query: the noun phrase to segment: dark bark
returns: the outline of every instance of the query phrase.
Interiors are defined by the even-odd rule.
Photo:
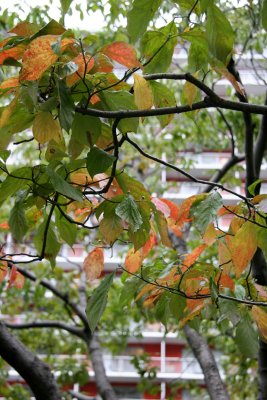
[[[93,335],[90,340],[88,340],[87,344],[92,364],[95,374],[95,380],[98,391],[103,400],[117,400],[117,397],[112,387],[107,378],[104,365],[102,352],[101,347],[95,335]]]
[[[48,365],[42,361],[16,338],[9,331],[3,322],[0,322],[0,355],[8,364],[14,368],[27,383],[31,389],[36,399],[37,400],[60,400],[62,397],[56,384],[53,374],[52,374]]]
[[[261,340],[259,340],[259,354],[258,358],[259,366],[258,370],[259,372],[259,391],[258,400],[267,400],[267,363],[266,359],[267,349],[267,343]]]
[[[186,325],[184,328],[184,332],[187,340],[192,350],[202,369],[204,376],[204,378],[211,400],[231,400],[227,393],[225,386],[220,376],[216,361],[205,339],[193,329]]]

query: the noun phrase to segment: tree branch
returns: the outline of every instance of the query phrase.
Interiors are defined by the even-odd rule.
[[[62,330],[64,330],[82,339],[84,339],[84,329],[69,325],[59,321],[35,321],[37,322],[33,322],[17,324],[9,323],[5,322],[5,324],[8,328],[16,330],[30,329],[33,328],[56,328]]]
[[[31,389],[36,399],[37,400],[61,400],[62,398],[48,365],[39,359],[20,341],[11,334],[3,322],[0,322],[0,354],[3,359],[18,372],[27,383]]]

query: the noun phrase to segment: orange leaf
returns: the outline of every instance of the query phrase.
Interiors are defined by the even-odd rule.
[[[19,86],[19,77],[15,76],[17,77],[11,77],[3,81],[0,85],[0,90],[11,89],[12,89]],[[6,92],[9,93],[9,92],[10,91]]]
[[[178,219],[179,207],[178,205],[169,200],[164,198],[160,198],[160,201],[166,204],[168,207],[170,211],[170,217],[174,220],[176,221]]]
[[[86,69],[86,73],[87,73],[92,69],[94,65],[94,61],[93,57],[85,56],[85,60],[82,54],[80,54],[72,60],[78,67],[78,70],[74,73],[68,76],[67,75],[66,81],[68,86],[72,86],[79,80],[84,77],[85,71],[85,67]]]
[[[266,342],[267,342],[267,314],[263,309],[258,306],[253,306],[252,309],[252,315],[254,320],[256,321],[258,328],[263,340]]]
[[[107,45],[102,48],[101,52],[106,55],[110,58],[127,67],[128,68],[141,67],[141,65],[138,59],[137,58],[136,50],[130,45],[124,42],[114,42],[108,45]]]
[[[4,62],[8,59],[10,59],[19,60],[22,56],[26,47],[26,45],[24,44],[20,44],[18,45],[13,47],[2,49],[0,51],[0,65],[4,64]],[[6,39],[0,43],[0,47],[2,47],[7,44],[10,39],[9,37],[8,39]]]
[[[4,221],[6,222],[2,222],[0,225],[0,228],[6,230],[10,229],[9,228],[9,225],[7,221]]]
[[[228,71],[227,68],[221,68],[217,67],[216,66],[215,71],[221,75],[230,82],[237,92],[243,96],[247,95],[246,94],[244,87],[237,81],[233,74]]]
[[[204,308],[205,304],[205,299],[197,299],[195,300],[191,299],[187,299],[187,308],[189,311],[185,317],[179,321],[179,328],[181,328],[189,321],[193,320],[195,316],[199,315],[202,309]]]
[[[151,250],[152,250],[156,243],[157,242],[155,233],[154,232],[150,234],[149,238],[141,249],[143,258],[147,257]]]
[[[164,290],[165,289],[156,289],[151,295],[147,297],[143,304],[144,307],[152,307],[155,302]]]
[[[95,104],[101,101],[100,97],[96,94],[94,94],[90,99],[90,103],[94,105]]]
[[[19,289],[21,289],[24,285],[25,278],[24,277],[21,273],[17,271],[17,268],[14,264],[11,269],[9,277],[9,281],[8,288],[14,286]]]
[[[125,262],[124,262],[126,270],[130,272],[131,273],[135,273],[141,266],[143,261],[143,257],[140,250],[134,251],[134,248],[131,248],[128,252],[125,259]]]
[[[140,291],[136,297],[136,301],[138,300],[143,296],[150,291],[155,288],[155,285],[148,283],[150,284],[146,284]]]
[[[183,262],[183,266],[187,267],[188,268],[192,265],[193,265],[196,260],[198,259],[202,252],[206,249],[207,245],[205,244],[201,244],[192,251],[193,252],[189,254],[184,258]]]
[[[109,58],[105,55],[101,53],[99,53],[94,57],[95,61],[95,64],[93,69],[93,73],[98,72],[102,72],[107,73],[112,72],[114,67]]]
[[[88,281],[91,281],[97,278],[99,278],[104,268],[104,256],[103,249],[101,248],[96,248],[90,252],[85,259],[83,263],[83,268],[85,272]]]
[[[7,265],[4,265],[3,262],[0,261],[0,283],[2,283],[6,276],[7,275],[8,269]]]
[[[57,35],[47,35],[38,37],[31,42],[25,51],[23,56],[22,63],[22,69],[20,75],[20,80],[39,80],[47,69],[53,65],[58,58],[58,55],[53,52],[51,45],[56,42],[59,36]],[[64,38],[61,42],[61,52],[70,44],[74,44],[74,39],[70,38]]]
[[[189,218],[190,211],[191,207],[195,201],[200,200],[200,199],[205,197],[206,195],[207,194],[203,194],[199,195],[194,195],[190,197],[183,201],[179,209],[178,215],[176,223],[178,227],[180,227],[184,225],[187,222],[191,221],[191,218]]]
[[[224,270],[222,273],[223,274],[218,274],[216,278],[216,284],[219,280],[220,289],[227,288],[228,288],[233,291],[235,287],[235,283],[234,282],[227,273],[226,274]]]

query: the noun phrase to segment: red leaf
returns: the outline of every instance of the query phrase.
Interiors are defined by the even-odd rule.
[[[83,268],[85,272],[88,281],[91,281],[95,279],[99,278],[104,268],[104,256],[103,249],[101,248],[96,248],[90,252],[85,259],[83,264]]]
[[[97,72],[101,72],[106,73],[112,72],[114,67],[109,58],[105,55],[101,53],[99,53],[94,57],[95,61],[95,64],[93,69],[93,73]]]
[[[164,199],[155,198],[157,197],[153,197],[152,196],[151,201],[155,206],[158,211],[161,211],[163,215],[167,218],[170,216],[170,209],[168,205],[163,201],[162,200]]]
[[[25,280],[24,276],[19,272],[18,273],[17,268],[14,264],[11,269],[9,277],[9,281],[8,288],[14,286],[19,289],[23,288]]]
[[[108,45],[107,45],[102,48],[101,52],[106,55],[110,58],[127,67],[128,68],[141,67],[141,65],[138,59],[137,58],[136,50],[130,45],[124,42],[114,42]]]

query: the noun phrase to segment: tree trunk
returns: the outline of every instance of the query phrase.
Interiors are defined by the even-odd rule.
[[[101,347],[95,335],[93,335],[87,342],[88,349],[90,356],[95,375],[95,380],[98,391],[103,400],[117,400],[117,397],[112,387],[107,378],[104,365],[102,351]]]
[[[214,356],[207,343],[205,339],[194,330],[187,325],[184,327],[184,331],[187,340],[192,350],[202,369],[204,376],[204,378],[211,400],[230,400],[224,384],[221,378]]]
[[[57,386],[53,375],[50,370],[49,366],[41,360],[18,340],[16,337],[11,334],[3,322],[0,322],[0,354],[3,359],[18,372],[20,376],[24,379],[31,389],[36,399],[37,400],[60,400],[62,397]]]

